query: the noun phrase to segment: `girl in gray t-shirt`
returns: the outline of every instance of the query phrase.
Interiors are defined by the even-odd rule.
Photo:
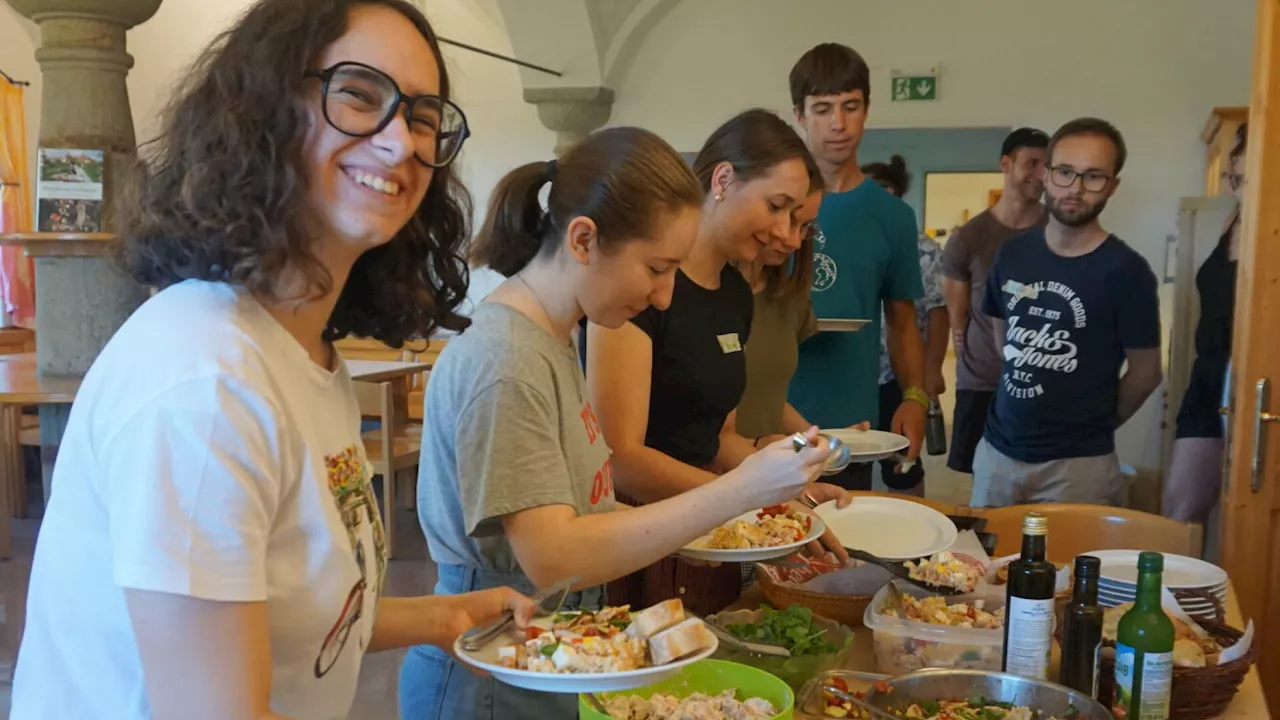
[[[587,396],[573,341],[580,319],[616,328],[650,304],[666,304],[675,272],[696,231],[703,199],[698,182],[677,152],[652,133],[634,128],[616,128],[596,133],[569,150],[560,161],[532,163],[510,172],[493,192],[489,215],[476,241],[472,259],[509,277],[477,308],[470,328],[448,343],[432,372],[426,393],[418,498],[420,519],[439,570],[438,595],[506,585],[528,592],[572,575],[581,578],[571,604],[600,606],[604,583],[655,562],[740,513],[796,497],[819,472],[827,454],[814,446],[796,454],[786,440],[765,448],[732,472],[675,498],[628,510],[616,505],[610,453]],[[533,693],[477,677],[458,666],[443,648],[422,646],[411,649],[400,674],[400,707],[403,718],[537,720],[576,715],[576,696]],[[536,200],[541,186],[551,184],[545,213]]]

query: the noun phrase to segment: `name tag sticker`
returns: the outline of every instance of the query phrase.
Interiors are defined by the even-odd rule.
[[[728,354],[742,351],[742,347],[737,333],[729,333],[716,336],[717,340],[724,354]]]
[[[1007,280],[1003,287],[1004,291],[1014,296],[1015,300],[1019,300],[1024,298],[1031,299],[1038,299],[1039,293],[1036,287],[1030,285],[1026,285],[1013,280]]]

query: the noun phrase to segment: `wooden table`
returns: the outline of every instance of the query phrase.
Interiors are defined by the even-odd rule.
[[[0,355],[0,404],[67,404],[73,402],[83,378],[42,376],[38,371],[35,353]],[[425,363],[355,360],[346,360],[348,371],[354,381],[377,382],[409,377],[430,370],[431,366]]]
[[[72,403],[81,383],[81,377],[55,377],[43,376],[38,372],[35,352],[0,355],[0,404],[21,405],[44,404],[67,404]]]
[[[1226,713],[1220,716],[1220,720],[1270,720],[1271,716],[1268,711],[1256,666],[1251,669]],[[855,639],[846,669],[867,672],[874,672],[874,649],[872,632],[865,627],[855,627]],[[766,601],[757,584],[753,584],[729,609],[754,609]],[[1227,623],[1234,627],[1244,628],[1244,624],[1234,590],[1229,583],[1227,605]],[[802,713],[797,710],[795,717],[799,720],[818,720],[826,717]]]
[[[354,381],[375,383],[408,378],[431,370],[431,364],[408,361],[387,361],[346,359],[345,361],[350,375]]]

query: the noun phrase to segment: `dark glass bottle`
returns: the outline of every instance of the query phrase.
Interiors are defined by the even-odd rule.
[[[1100,561],[1097,557],[1082,555],[1075,558],[1073,595],[1065,610],[1061,640],[1062,650],[1059,683],[1096,698],[1097,696],[1104,609],[1098,604],[1098,580],[1100,573]]]
[[[926,450],[929,455],[942,455],[947,453],[947,446],[945,420],[939,402],[934,398],[930,403],[927,413],[926,434]]]
[[[1042,680],[1048,679],[1054,620],[1054,603],[1056,567],[1047,560],[1047,518],[1036,513],[1028,513],[1023,519],[1023,540],[1020,558],[1010,563],[1009,568],[1006,601],[1002,671]]]

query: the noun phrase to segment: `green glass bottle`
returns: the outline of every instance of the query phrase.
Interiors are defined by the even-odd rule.
[[[1052,563],[1047,561],[1047,519],[1038,513],[1027,513],[1023,520],[1023,538],[1021,556],[1009,564],[1006,600],[1002,671],[1041,680],[1048,679],[1055,613],[1054,604],[1056,569]]]
[[[1174,627],[1162,608],[1162,585],[1163,555],[1155,552],[1141,552],[1138,563],[1139,576],[1134,606],[1120,620],[1117,632],[1115,676],[1116,688],[1112,711],[1117,720],[1165,720],[1169,718],[1173,665]]]

